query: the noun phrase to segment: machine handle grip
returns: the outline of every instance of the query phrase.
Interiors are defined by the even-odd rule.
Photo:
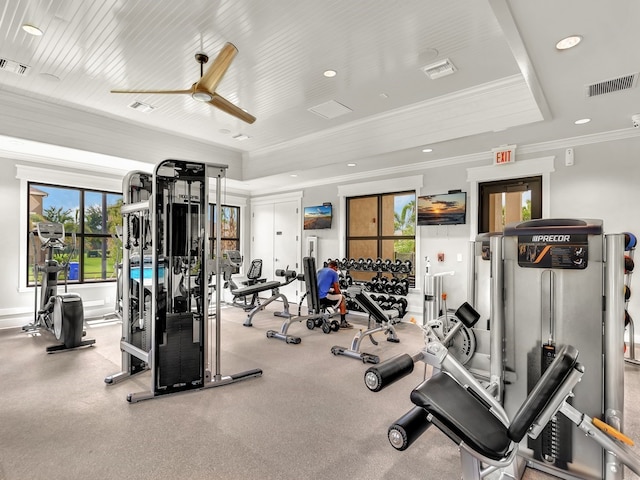
[[[635,442],[618,430],[604,422],[596,418],[592,418],[592,424],[605,433],[616,439],[628,445],[633,446]]]
[[[373,392],[377,392],[411,373],[414,367],[414,359],[408,354],[402,354],[391,358],[377,365],[370,367],[365,373],[364,381],[366,386]]]

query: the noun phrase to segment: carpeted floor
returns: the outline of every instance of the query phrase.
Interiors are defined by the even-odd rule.
[[[221,374],[228,375],[255,368],[263,369],[263,376],[221,387],[165,396],[135,404],[126,402],[127,393],[149,390],[149,373],[107,387],[103,378],[120,370],[121,354],[119,350],[120,323],[91,323],[86,335],[97,340],[93,347],[51,355],[45,354],[45,347],[53,343],[51,336],[29,337],[18,328],[0,330],[0,376],[2,383],[0,397],[0,480],[63,479],[184,479],[265,480],[338,479],[363,480],[390,479],[460,479],[458,448],[436,428],[431,428],[406,452],[397,452],[387,443],[387,426],[412,407],[408,394],[423,378],[422,363],[410,376],[374,395],[362,383],[366,365],[354,359],[330,354],[332,345],[349,346],[355,330],[343,330],[329,334],[307,329],[304,323],[293,323],[288,333],[302,337],[302,343],[294,346],[265,336],[268,329],[279,330],[281,321],[266,310],[254,318],[252,329],[242,325],[246,315],[240,309],[229,307],[222,309]],[[378,347],[365,340],[363,350],[385,359],[402,352],[415,353],[423,345],[422,332],[413,324],[402,324],[397,327],[400,344],[387,343],[383,335],[377,333]],[[633,400],[639,396],[640,367],[626,366],[626,432],[640,439],[639,405]],[[545,479],[551,476],[529,469],[525,479]],[[366,326],[365,317],[353,315],[349,318],[356,328]],[[625,478],[638,478],[628,471]]]

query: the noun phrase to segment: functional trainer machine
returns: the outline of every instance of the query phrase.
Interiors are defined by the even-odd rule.
[[[67,292],[67,275],[65,275],[65,293],[61,294],[57,292],[59,273],[68,269],[69,265],[70,252],[66,262],[60,263],[54,258],[54,251],[65,248],[64,238],[65,236],[64,225],[56,222],[37,222],[36,227],[38,235],[41,242],[41,250],[46,250],[46,257],[44,265],[38,265],[36,258],[37,250],[33,231],[30,235],[34,252],[34,322],[22,327],[24,331],[31,333],[38,332],[43,328],[54,335],[56,339],[62,341],[62,344],[47,347],[46,352],[51,353],[92,345],[96,341],[92,339],[82,339],[85,334],[84,325],[84,314],[82,300],[79,295]],[[42,273],[39,295],[40,301],[38,302],[38,273]]]
[[[125,245],[123,257],[123,329],[120,346],[122,353],[122,371],[105,378],[106,384],[113,384],[145,371],[150,372],[150,387],[148,391],[128,394],[127,400],[132,403],[171,393],[221,386],[263,375],[259,369],[223,376],[221,372],[221,290],[215,289],[215,316],[208,315],[209,294],[208,281],[211,274],[216,276],[216,285],[222,285],[222,254],[219,241],[215,243],[215,256],[210,255],[209,230],[209,178],[215,179],[217,218],[221,218],[221,187],[227,166],[176,160],[165,160],[156,166],[152,176],[143,172],[130,172],[123,181],[124,204],[122,208]],[[221,238],[221,225],[217,222],[215,238]]]

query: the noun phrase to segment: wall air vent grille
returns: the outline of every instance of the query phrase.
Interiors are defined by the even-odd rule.
[[[128,106],[128,107],[138,111],[140,111],[144,113],[149,113],[155,109],[155,107],[145,103],[137,101],[135,101],[129,105]]]
[[[589,97],[597,96],[633,88],[637,84],[638,73],[627,75],[613,79],[608,80],[586,86],[586,96]]]
[[[5,58],[0,58],[0,70],[10,72],[19,75],[23,76],[27,74],[31,67]]]
[[[422,67],[422,71],[431,79],[435,79],[455,73],[457,69],[450,59],[447,58],[432,64]]]

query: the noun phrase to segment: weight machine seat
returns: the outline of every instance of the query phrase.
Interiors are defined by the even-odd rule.
[[[449,375],[441,372],[428,379],[413,390],[410,397],[413,403],[433,416],[428,420],[438,427],[457,444],[463,443],[480,455],[499,462],[511,453],[513,443],[518,444],[538,417],[545,409],[576,366],[578,352],[573,346],[564,346],[557,354],[555,359],[536,384],[508,426],[503,424],[497,417],[490,412],[487,405],[479,400],[475,394],[462,386]]]
[[[234,296],[241,297],[247,296],[269,290],[272,290],[284,286],[280,281],[268,281],[270,282],[259,283],[245,287],[240,288],[230,291]]]

